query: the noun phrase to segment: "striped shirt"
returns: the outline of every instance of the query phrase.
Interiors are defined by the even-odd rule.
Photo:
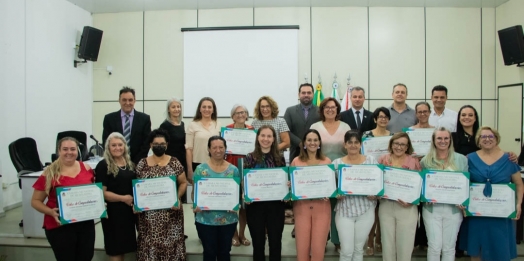
[[[342,216],[348,218],[353,217],[357,217],[365,213],[371,208],[375,208],[377,201],[375,200],[370,200],[365,196],[355,196],[349,195],[342,197],[338,200],[334,210],[337,212],[341,212]],[[361,164],[378,164],[377,160],[371,155],[366,155],[366,160]],[[332,163],[337,169],[339,164],[347,164],[342,161],[342,158],[337,158]]]

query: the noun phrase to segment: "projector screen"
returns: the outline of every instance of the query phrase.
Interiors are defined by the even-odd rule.
[[[233,105],[238,103],[243,104],[248,108],[251,117],[255,104],[260,97],[266,95],[271,96],[278,104],[280,111],[279,115],[283,117],[286,107],[298,104],[298,29],[289,29],[202,30],[184,32],[184,117],[194,117],[200,99],[207,96],[215,100],[219,117],[229,117]]]

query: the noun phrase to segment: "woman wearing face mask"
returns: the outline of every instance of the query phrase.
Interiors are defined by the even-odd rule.
[[[445,204],[424,203],[422,213],[427,233],[428,244],[427,261],[439,261],[442,252],[442,261],[453,261],[455,257],[455,244],[459,229],[463,218],[461,211],[464,207]],[[467,158],[459,153],[454,152],[453,144],[450,131],[442,127],[434,131],[431,146],[428,153],[421,161],[421,165],[423,169],[468,172],[468,167]]]
[[[182,204],[177,207],[172,207],[171,209],[151,210],[138,213],[138,236],[137,241],[138,245],[137,256],[137,260],[141,261],[152,260],[185,260],[184,223]],[[177,181],[179,202],[187,187],[187,182],[182,165],[177,159],[166,154],[165,152],[169,143],[169,136],[163,129],[157,129],[152,131],[148,137],[148,141],[154,154],[141,160],[136,167],[137,178],[141,179],[174,176],[176,176]]]
[[[269,261],[281,261],[282,239],[282,233],[284,228],[285,210],[285,203],[281,201],[265,201],[261,202],[255,202],[246,206],[246,211],[247,223],[252,237],[253,253],[253,261],[265,261],[265,251],[266,231],[267,229],[267,239],[269,246]],[[285,160],[280,151],[276,139],[277,134],[274,128],[269,125],[263,125],[258,130],[256,137],[255,150],[247,155],[245,160],[244,169],[273,168],[286,166]]]

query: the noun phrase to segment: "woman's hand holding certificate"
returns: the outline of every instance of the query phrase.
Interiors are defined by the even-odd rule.
[[[244,169],[244,198],[245,202],[265,201],[282,200],[287,200],[289,197],[288,176],[287,167],[282,168],[252,169]]]
[[[239,191],[240,177],[234,177],[210,178],[205,178],[198,176],[200,177],[195,177],[195,197],[194,208],[198,207],[202,210],[239,210],[239,201],[240,189]]]
[[[427,170],[423,172],[424,179],[421,199],[423,202],[440,203],[467,206],[469,203],[469,172],[461,172],[439,171]]]
[[[136,179],[132,181],[134,194],[134,210],[138,212],[143,211],[172,208],[173,206],[177,207],[179,205],[176,182],[176,177],[174,176],[145,179]]]
[[[294,200],[324,198],[334,198],[337,194],[336,181],[333,164],[314,166],[300,167],[290,167],[289,169],[291,180],[291,184],[292,200]]]
[[[107,218],[107,212],[106,210],[102,187],[102,183],[94,183],[96,184],[67,187],[58,187],[56,190],[60,216],[60,224],[66,224],[95,219],[98,218]]]
[[[384,192],[383,187],[383,165],[352,165],[340,164],[338,167],[338,191],[340,194],[353,195],[366,195],[364,196],[373,195],[382,196]]]
[[[415,171],[397,168],[389,167],[385,167],[384,178],[384,198],[392,200],[400,200],[404,202],[414,204],[418,204],[420,200],[420,195],[422,183],[422,178],[419,172]]]
[[[466,216],[473,216],[495,217],[506,218],[515,218],[517,215],[515,198],[516,184],[491,184],[492,188],[492,192],[491,197],[486,197],[483,193],[486,184],[476,183],[472,183],[470,186],[470,200],[469,205],[466,210]]]

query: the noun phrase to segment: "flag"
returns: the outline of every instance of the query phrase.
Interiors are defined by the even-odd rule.
[[[316,86],[316,91],[315,91],[313,100],[313,104],[317,106],[320,106],[320,104],[324,98],[324,96],[322,92],[322,87],[321,83],[318,83]]]
[[[350,97],[353,86],[352,86],[348,84],[346,92],[341,103],[341,111],[345,111],[350,109],[352,106]]]
[[[337,100],[338,101],[340,100],[338,94],[338,88],[332,88],[332,90],[331,97]]]

